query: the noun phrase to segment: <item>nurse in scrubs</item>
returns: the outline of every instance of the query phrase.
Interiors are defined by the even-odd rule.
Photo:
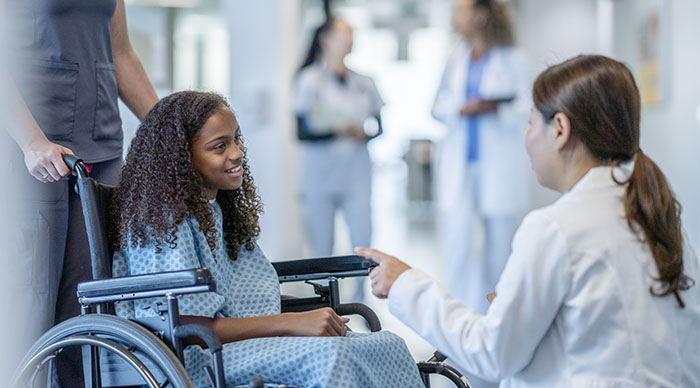
[[[370,198],[371,162],[366,143],[382,133],[380,110],[384,104],[372,79],[349,69],[344,62],[352,47],[352,29],[344,19],[331,18],[316,30],[308,55],[296,79],[294,105],[298,121],[298,137],[302,144],[302,198],[307,231],[314,257],[332,255],[334,239],[334,223],[336,212],[341,210],[348,225],[352,246],[366,246],[370,244],[371,232]],[[359,278],[353,301],[361,302],[364,298],[364,280]]]
[[[374,295],[388,299],[391,312],[452,359],[460,368],[487,380],[502,380],[501,387],[691,387],[700,382],[700,288],[694,282],[700,278],[698,260],[681,225],[680,207],[666,179],[655,163],[639,147],[640,96],[631,72],[624,64],[603,56],[578,56],[547,69],[535,80],[530,125],[526,138],[526,147],[540,184],[564,194],[554,204],[531,212],[522,223],[513,240],[512,251],[496,289],[497,294],[486,314],[480,314],[454,297],[435,280],[391,256],[372,249],[356,248],[356,252],[380,263],[370,274]]]

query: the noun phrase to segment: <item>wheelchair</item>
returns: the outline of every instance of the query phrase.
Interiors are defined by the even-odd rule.
[[[100,183],[89,177],[83,161],[72,155],[63,155],[67,165],[78,175],[75,190],[79,193],[89,242],[93,280],[78,284],[77,296],[81,307],[81,315],[62,322],[45,333],[30,349],[20,364],[13,378],[12,387],[31,387],[62,350],[69,347],[80,347],[85,385],[92,388],[110,387],[195,388],[183,365],[183,339],[196,337],[206,344],[212,356],[212,365],[204,367],[212,388],[225,388],[222,354],[222,343],[210,329],[198,324],[181,324],[179,320],[178,295],[215,291],[216,286],[208,269],[204,268],[115,278],[111,278],[111,257],[106,216],[115,188]],[[313,285],[316,296],[304,298],[282,297],[282,311],[302,311],[331,306],[339,315],[357,314],[364,318],[372,332],[381,330],[379,319],[369,307],[358,303],[340,304],[338,279],[367,275],[375,263],[357,256],[326,257],[273,263],[281,282],[293,282],[304,281]],[[129,320],[112,314],[114,302],[163,296],[167,302],[153,306],[158,316]],[[458,388],[471,388],[456,369],[443,363],[445,358],[437,351],[431,359],[417,364],[422,379],[426,387],[430,388],[430,375],[439,374],[446,377]],[[245,386],[258,388],[269,387],[262,379],[256,378]]]

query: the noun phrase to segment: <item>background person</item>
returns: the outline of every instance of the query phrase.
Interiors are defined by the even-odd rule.
[[[337,211],[342,211],[350,232],[352,246],[367,245],[371,242],[371,162],[367,146],[368,141],[382,133],[380,111],[384,103],[371,78],[358,74],[347,67],[343,61],[352,49],[352,29],[344,19],[331,18],[316,30],[309,52],[295,82],[294,107],[298,120],[298,136],[302,144],[301,182],[304,217],[313,256],[329,256],[333,253],[335,216]],[[364,278],[356,278],[356,291],[352,301],[360,302],[364,299],[365,283]]]
[[[452,294],[481,313],[487,312],[488,304],[483,295],[493,291],[510,251],[510,244],[520,216],[526,211],[529,204],[529,175],[526,166],[527,160],[522,144],[530,101],[531,75],[523,53],[515,47],[509,7],[501,2],[484,0],[456,0],[453,12],[453,25],[463,40],[449,58],[433,106],[432,115],[447,126],[447,133],[439,147],[436,187],[448,276],[447,283]]]

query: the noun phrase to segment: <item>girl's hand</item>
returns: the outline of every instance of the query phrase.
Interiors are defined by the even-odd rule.
[[[306,312],[292,313],[285,313],[285,324],[290,326],[289,333],[290,336],[345,336],[347,329],[345,325],[350,319],[338,316],[332,308],[323,308]]]
[[[359,255],[370,259],[377,263],[377,267],[373,268],[369,274],[371,281],[372,293],[376,296],[381,299],[387,298],[390,290],[395,281],[402,273],[411,268],[410,266],[396,258],[380,251],[368,248],[356,247],[353,251]]]

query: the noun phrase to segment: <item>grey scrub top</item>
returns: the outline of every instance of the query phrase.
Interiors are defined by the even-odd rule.
[[[118,95],[111,43],[111,20],[116,8],[116,0],[8,0],[6,7],[11,21],[13,33],[9,45],[16,58],[15,80],[26,103],[39,126],[51,141],[69,148],[89,164],[121,157],[123,136],[118,107]]]
[[[354,122],[362,125],[365,119],[378,115],[384,103],[372,79],[347,69],[344,84],[329,70],[319,62],[302,69],[295,83],[294,108],[297,115],[305,118],[311,122],[311,128],[331,128],[346,122]],[[357,186],[369,188],[371,179],[370,175],[371,167],[370,157],[367,148],[367,141],[348,138],[335,138],[331,140],[319,142],[302,142],[301,148],[302,180],[302,194],[310,199],[316,194],[325,195],[339,195],[357,191]]]

